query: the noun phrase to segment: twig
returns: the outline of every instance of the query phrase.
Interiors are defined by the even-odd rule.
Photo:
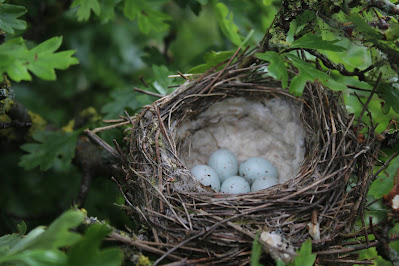
[[[360,124],[362,120],[362,118],[374,94],[375,93],[381,79],[382,75],[382,73],[380,73],[374,86],[366,102],[363,106],[363,108],[360,114],[357,122]]]
[[[27,128],[31,127],[32,123],[29,122],[25,123],[15,120],[10,121],[12,122],[0,122],[0,129],[13,128]]]
[[[175,246],[171,249],[169,250],[163,255],[155,261],[153,265],[155,266],[159,264],[164,258],[168,256],[177,249],[195,239],[200,237],[204,235],[206,231],[204,230],[199,233],[188,238],[184,240]]]
[[[220,71],[216,77],[202,90],[199,93],[199,94],[203,94],[205,92],[210,88],[212,87],[212,86],[220,77],[225,71],[229,65],[230,65],[233,60],[237,55],[241,49],[240,46],[229,60],[225,66],[222,71]],[[212,88],[211,90],[207,93],[211,93],[212,92]]]
[[[133,90],[138,92],[152,96],[159,98],[161,98],[165,96],[157,93],[151,92],[137,88],[133,88]]]
[[[84,132],[95,142],[116,158],[121,159],[120,156],[117,151],[95,134],[91,131],[88,129],[87,128]]]

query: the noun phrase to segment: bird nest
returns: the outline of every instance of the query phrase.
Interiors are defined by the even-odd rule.
[[[259,64],[242,68],[239,62],[225,66],[224,70],[207,73],[194,80],[188,80],[171,94],[156,101],[134,116],[127,115],[113,126],[126,126],[124,147],[114,150],[94,134],[102,129],[89,131],[89,135],[121,160],[124,177],[119,179],[132,219],[139,220],[149,228],[142,237],[147,245],[146,251],[162,255],[157,262],[165,259],[174,261],[179,260],[189,264],[212,264],[225,263],[243,265],[250,262],[251,247],[256,236],[260,234],[259,242],[272,257],[289,261],[304,241],[310,237],[313,241],[313,249],[319,256],[320,261],[339,261],[345,249],[342,241],[362,234],[349,233],[363,208],[378,152],[378,145],[371,134],[360,140],[356,134],[355,117],[346,112],[341,94],[325,88],[318,82],[307,84],[301,97],[293,97],[274,80],[265,74],[265,65]],[[275,138],[262,148],[264,136],[247,138],[256,142],[252,149],[254,156],[262,156],[278,163],[284,159],[289,168],[280,171],[281,183],[265,190],[241,194],[222,194],[202,185],[191,175],[190,169],[193,164],[206,160],[206,153],[219,148],[228,148],[238,152],[252,146],[248,143],[240,144],[247,137],[239,132],[247,128],[250,132],[260,128],[267,134],[275,132]],[[266,127],[266,117],[250,118],[267,111],[285,111],[289,122],[277,121],[281,134]],[[285,156],[269,150],[270,146],[279,142],[278,137],[283,145],[282,151],[289,149]],[[205,113],[218,105],[230,107],[227,112],[215,110]],[[222,124],[225,132],[219,135],[212,130]],[[199,139],[208,134],[211,139],[198,143]],[[237,135],[236,140],[225,142],[232,135]],[[229,128],[241,123],[245,125],[238,128]],[[237,157],[247,157],[247,151]]]

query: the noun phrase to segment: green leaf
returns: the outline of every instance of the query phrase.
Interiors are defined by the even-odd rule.
[[[378,30],[370,26],[367,21],[358,14],[356,13],[352,13],[347,17],[349,21],[356,25],[356,29],[370,41],[381,40],[383,36],[382,35]]]
[[[0,238],[0,263],[5,262],[14,262],[14,264],[18,262],[24,262],[29,265],[66,265],[67,258],[65,254],[59,250],[59,248],[73,245],[81,239],[80,235],[70,231],[70,229],[76,227],[82,223],[85,215],[84,213],[76,210],[71,210],[66,212],[56,219],[46,230],[44,226],[37,227],[31,231],[25,236],[21,234],[13,234],[9,236]]]
[[[22,265],[39,266],[48,265],[58,265],[62,266],[66,265],[67,260],[67,256],[62,252],[58,250],[50,250],[33,249],[29,250],[26,250],[22,252],[9,256],[0,258],[0,262],[6,262],[12,265],[21,265],[21,262],[25,262]]]
[[[170,26],[165,22],[172,18],[168,15],[163,13],[153,8],[149,2],[144,0],[125,0],[124,7],[123,11],[125,16],[130,19],[133,20],[137,18],[139,28],[142,33],[147,34],[152,30],[159,32],[166,31]]]
[[[377,91],[379,96],[385,101],[385,110],[388,111],[392,106],[392,108],[395,112],[399,114],[399,85],[397,84],[380,84]]]
[[[399,23],[397,21],[393,21],[392,24],[389,29],[385,32],[385,36],[387,41],[394,41],[398,39],[399,37]]]
[[[129,108],[133,111],[135,111],[141,107],[142,105],[138,99],[138,94],[130,88],[125,88],[123,89],[113,90],[111,93],[112,100],[102,107],[101,111],[106,114],[105,117],[106,119],[115,117],[118,115],[122,115],[124,110]]]
[[[40,166],[40,169],[44,171],[50,168],[58,161],[60,161],[64,167],[69,164],[74,156],[76,141],[79,132],[71,132],[73,133],[62,132],[36,131],[33,135],[33,139],[40,143],[28,143],[21,146],[21,149],[29,153],[30,154],[23,155],[20,160],[19,165],[27,169],[31,169]]]
[[[99,3],[98,0],[74,0],[72,3],[71,8],[78,7],[77,14],[78,21],[82,21],[87,20],[90,18],[91,12],[92,11],[98,16],[99,16],[101,12],[101,8]]]
[[[35,245],[36,248],[47,249],[57,249],[61,247],[70,246],[72,245],[81,239],[81,236],[78,234],[69,230],[71,228],[77,227],[79,225],[83,222],[85,215],[83,212],[75,210],[69,210],[56,219],[40,237],[40,241]]]
[[[240,37],[238,27],[234,24],[233,17],[233,13],[229,12],[228,8],[225,4],[221,3],[217,3],[215,7],[216,13],[220,28],[227,38],[229,38],[231,42],[238,46],[242,43],[241,36]]]
[[[205,54],[204,59],[206,62],[206,64],[202,64],[195,67],[187,71],[187,73],[201,73],[227,60],[233,56],[235,51],[236,50],[231,50],[229,51],[222,51],[218,52],[212,51]]]
[[[377,199],[381,199],[383,195],[387,195],[390,192],[394,185],[394,179],[396,172],[396,171],[399,167],[399,157],[396,157],[389,165],[386,170],[381,173],[378,177],[371,185],[368,194],[373,196]]]
[[[13,5],[7,4],[0,4],[0,29],[7,33],[11,34],[15,33],[14,29],[20,30],[24,30],[26,27],[26,22],[22,20],[17,19],[27,12],[26,8],[22,6]]]
[[[199,15],[202,9],[202,5],[196,0],[176,0],[175,2],[182,8],[188,7],[193,11],[196,16],[200,16]]]
[[[286,67],[284,61],[283,57],[277,53],[272,51],[268,51],[268,52],[256,54],[256,57],[262,60],[269,61],[270,65],[268,66],[267,70],[271,77],[272,77],[277,80],[281,80],[283,89],[288,87],[288,72]]]
[[[300,250],[299,250],[298,254],[295,258],[295,265],[298,266],[312,266],[314,263],[316,259],[316,254],[312,254],[312,244],[310,239],[307,239],[302,245]]]
[[[258,241],[260,233],[261,232],[258,232],[252,244],[251,257],[251,266],[261,266],[261,264],[259,262],[262,252],[262,246]]]
[[[173,72],[169,70],[166,66],[162,65],[161,66],[155,65],[152,66],[153,74],[153,78],[154,82],[152,82],[152,87],[159,93],[163,95],[166,95],[170,93],[175,89],[173,85],[178,85],[180,84],[180,80],[174,79],[167,77],[172,74],[173,74]]]
[[[340,40],[329,41],[323,40],[321,36],[310,33],[309,33],[294,41],[290,47],[291,48],[298,48],[311,49],[326,50],[340,52],[346,51],[346,48],[336,45],[334,44]]]
[[[291,54],[286,55],[299,70],[299,75],[293,78],[290,84],[289,89],[290,93],[296,96],[302,95],[305,86],[308,81],[313,82],[318,81],[324,85],[324,86],[328,87],[333,90],[338,91],[343,91],[347,88],[345,85],[337,82],[331,77],[325,73],[318,70],[312,65]]]
[[[101,250],[99,249],[103,238],[107,236],[111,231],[105,224],[94,224],[88,228],[82,240],[71,248],[68,253],[68,265],[83,265],[81,266],[89,265],[93,265],[116,266],[121,265],[123,258],[123,254],[120,249],[116,248],[109,248]]]
[[[75,51],[71,50],[54,53],[60,46],[62,42],[62,37],[54,37],[40,44],[31,50],[30,52],[34,57],[34,61],[28,64],[28,69],[41,79],[48,80],[55,80],[56,78],[55,69],[59,69],[63,70],[67,69],[71,65],[77,64],[79,63],[77,59],[72,57]]]
[[[55,80],[56,78],[55,69],[65,69],[72,65],[79,63],[77,59],[72,57],[74,50],[69,50],[56,53],[55,52],[60,46],[62,42],[62,37],[54,37],[38,45],[31,50],[28,50],[23,39],[19,38],[12,39],[7,41],[0,46],[0,74],[7,73],[10,78],[17,82],[24,80],[32,80],[31,76],[28,71],[29,70],[40,78],[46,80]],[[0,75],[0,82],[4,76]]]

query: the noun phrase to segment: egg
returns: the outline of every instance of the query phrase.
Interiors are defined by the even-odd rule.
[[[257,178],[253,183],[251,187],[251,192],[254,192],[265,189],[278,184],[278,180],[275,177],[271,176],[265,176],[263,177]]]
[[[211,154],[211,155],[208,161],[208,165],[214,169],[217,173],[219,177],[221,182],[222,182],[226,179],[231,176],[237,175],[238,171],[238,162],[236,156],[228,150],[226,149],[220,149]]]
[[[258,178],[266,176],[271,176],[276,178],[277,179],[279,175],[277,170],[270,161],[260,157],[251,157],[243,162],[239,167],[239,175],[243,177],[251,184]]]
[[[218,191],[220,191],[220,181],[217,173],[210,166],[204,165],[195,165],[191,170],[192,175],[203,185],[206,186],[210,186],[213,190]]]
[[[250,192],[250,186],[249,184],[243,177],[239,176],[232,176],[228,178],[222,183],[221,190],[222,193],[232,193],[237,194],[242,193],[246,193]]]

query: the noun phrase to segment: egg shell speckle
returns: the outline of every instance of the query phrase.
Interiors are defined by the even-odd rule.
[[[243,162],[239,167],[239,175],[243,177],[251,184],[257,179],[264,176],[271,176],[277,178],[278,178],[279,175],[277,170],[274,166],[270,161],[260,157],[251,157]]]
[[[250,192],[250,186],[248,182],[242,177],[238,176],[232,176],[228,178],[222,183],[221,190],[222,193],[232,193],[237,194],[242,193],[246,193]]]
[[[217,173],[221,182],[222,182],[231,176],[237,175],[238,171],[238,162],[236,157],[233,153],[226,149],[220,149],[211,154],[211,155],[208,161],[208,165],[214,169]]]
[[[191,170],[192,175],[203,185],[206,186],[210,186],[213,190],[218,191],[220,191],[220,180],[217,173],[210,166],[204,165],[195,165]]]

